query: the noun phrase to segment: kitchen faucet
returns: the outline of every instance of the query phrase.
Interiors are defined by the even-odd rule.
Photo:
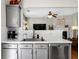
[[[36,38],[39,39],[39,34],[37,34],[37,37],[35,32],[35,30],[33,30],[33,39],[36,39]],[[36,37],[35,36],[36,36]]]
[[[35,38],[35,30],[33,30],[33,38]]]

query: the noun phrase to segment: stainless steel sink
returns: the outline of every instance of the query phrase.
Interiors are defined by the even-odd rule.
[[[24,39],[21,41],[46,41],[41,39],[30,38],[28,39]]]

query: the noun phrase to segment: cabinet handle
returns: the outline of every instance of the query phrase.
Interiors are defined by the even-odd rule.
[[[28,47],[28,45],[24,46],[27,47]]]
[[[12,45],[8,45],[8,47],[12,47]]]

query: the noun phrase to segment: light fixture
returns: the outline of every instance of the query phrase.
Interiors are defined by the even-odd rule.
[[[50,12],[49,10],[48,17],[48,18],[52,18],[52,17],[56,18],[58,14],[52,14],[51,10]]]
[[[78,27],[76,26],[72,26],[72,30],[78,30]]]
[[[52,18],[52,15],[48,15],[48,18]]]
[[[78,27],[76,26],[72,26],[73,34],[73,38],[77,38],[78,33],[77,35],[77,33]]]

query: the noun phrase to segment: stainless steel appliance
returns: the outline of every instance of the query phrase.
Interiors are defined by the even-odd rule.
[[[33,29],[36,30],[46,30],[46,24],[33,24]]]
[[[70,45],[68,44],[50,44],[49,51],[49,59],[70,59],[70,57],[69,57],[71,52],[69,52],[70,50]]]
[[[62,34],[62,38],[64,39],[68,39],[67,36],[67,31],[63,31]]]
[[[18,31],[14,29],[10,28],[12,29],[8,29],[7,36],[8,40],[13,40],[18,39]]]

